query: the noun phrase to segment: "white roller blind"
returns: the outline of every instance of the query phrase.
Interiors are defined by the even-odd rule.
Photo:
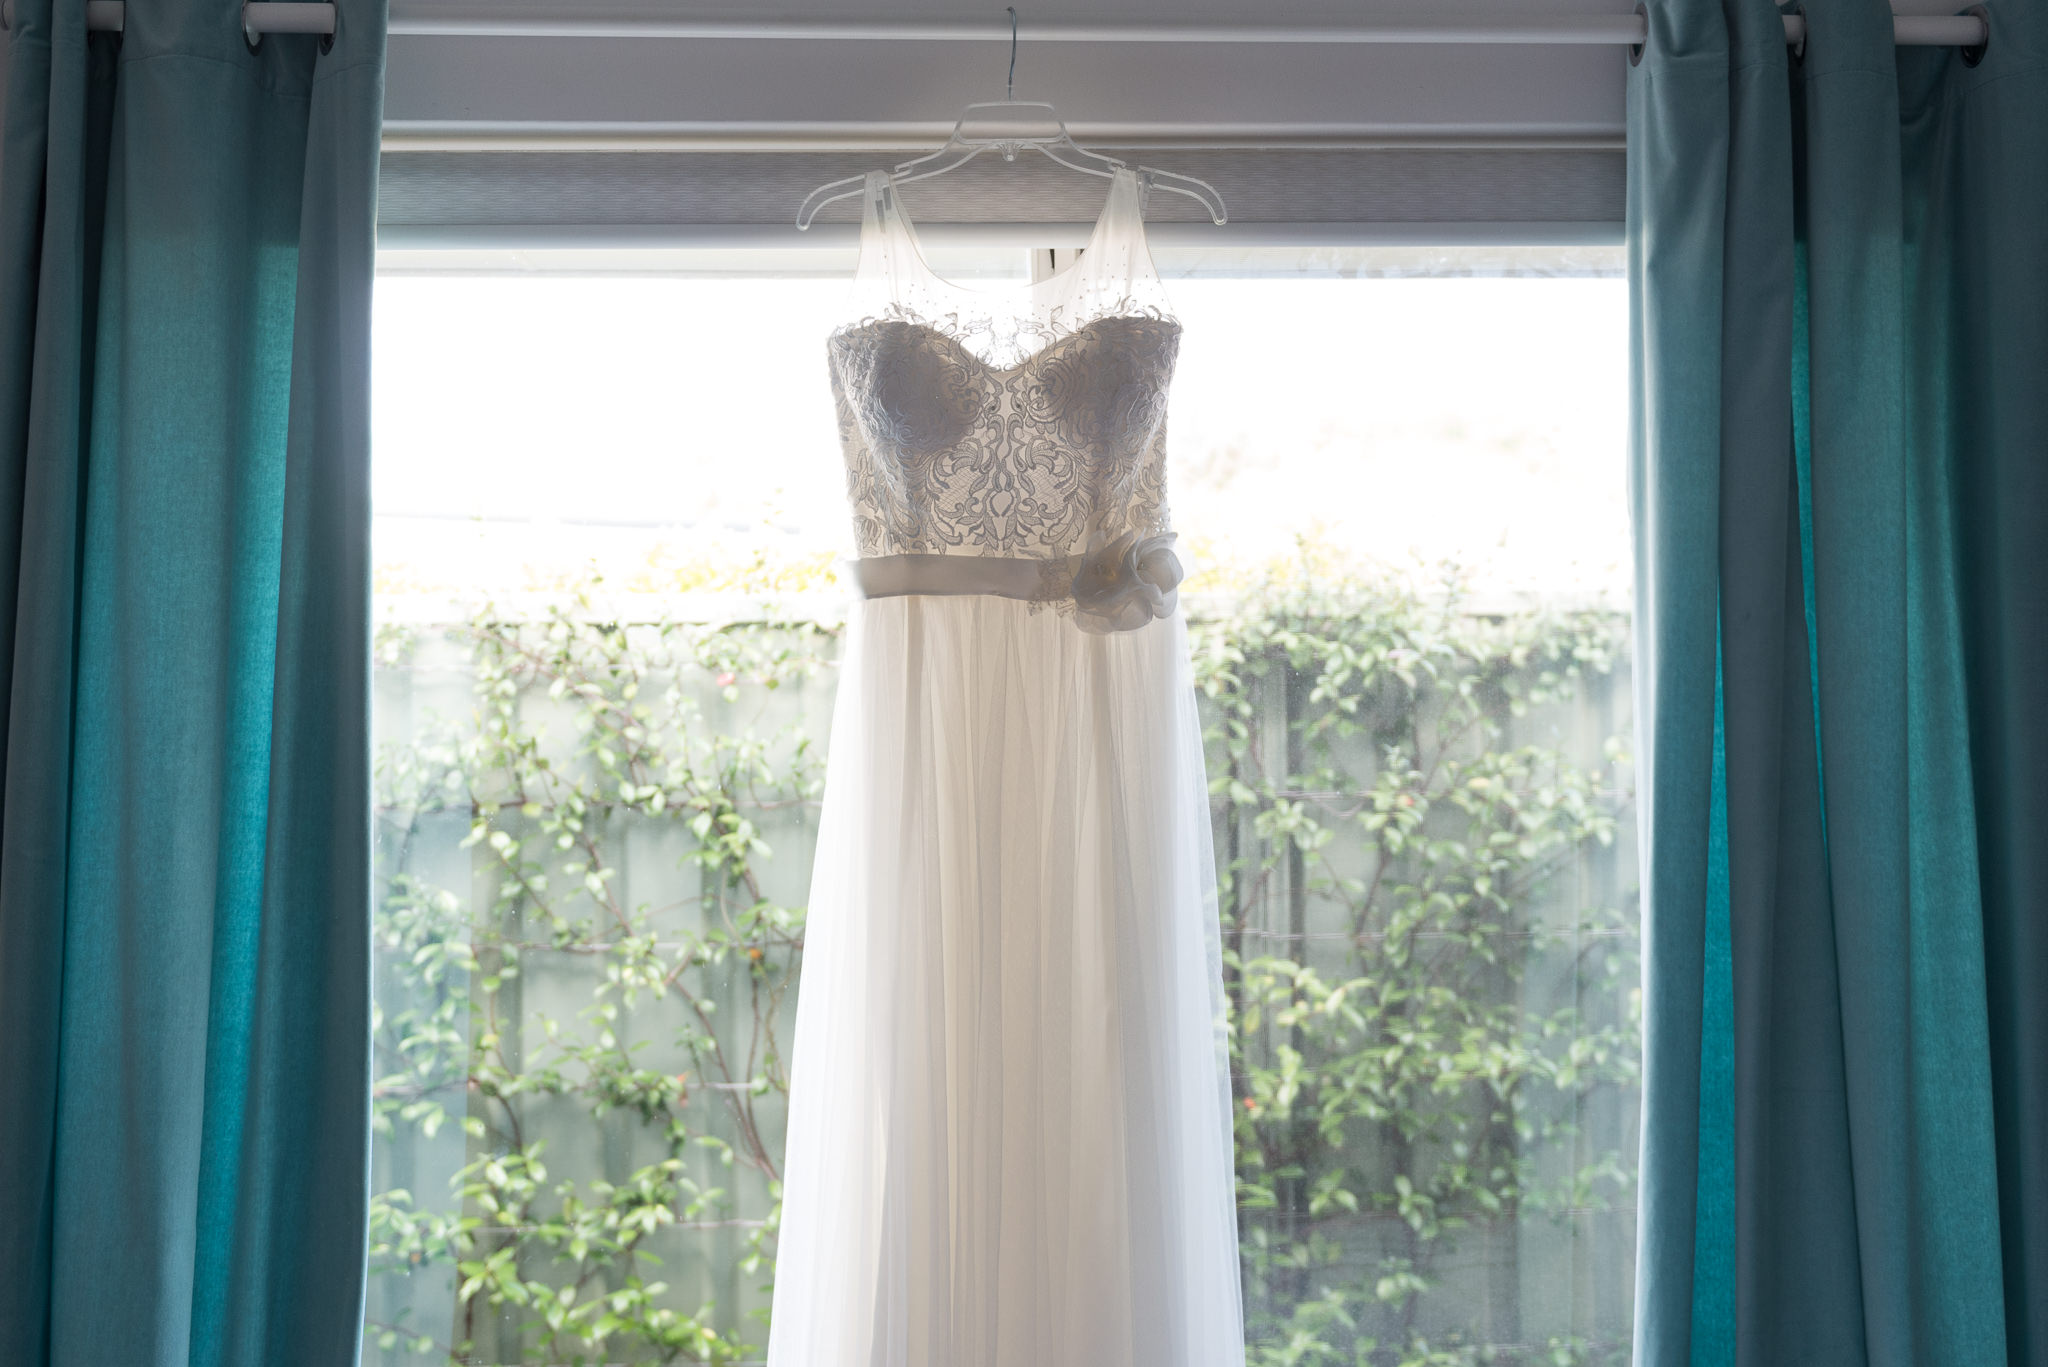
[[[813,186],[904,160],[904,152],[512,152],[386,151],[380,191],[380,222],[386,242],[540,237],[572,243],[580,233],[642,242],[789,237],[796,206]],[[1205,178],[1223,193],[1237,235],[1339,241],[1425,225],[1470,225],[1482,239],[1488,224],[1518,235],[1568,240],[1621,223],[1626,162],[1619,147],[1426,148],[1158,150],[1126,154],[1145,163]],[[946,176],[904,190],[913,215],[937,237],[954,228],[1042,224],[1069,234],[1096,218],[1107,183],[1030,156],[1010,165],[988,156]],[[1146,213],[1155,225],[1206,223],[1198,204],[1178,196],[1155,192]],[[859,213],[857,198],[828,206],[811,243],[840,240]]]

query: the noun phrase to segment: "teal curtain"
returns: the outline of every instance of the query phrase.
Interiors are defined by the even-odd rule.
[[[1638,642],[1638,746],[1645,930],[1645,1057],[1636,1344],[1639,1364],[2048,1365],[2048,624],[2048,4],[1989,0],[1989,41],[1979,50],[1896,49],[1884,0],[1805,0],[1805,47],[1789,53],[1770,0],[1648,0],[1649,37],[1629,75],[1629,199]]]
[[[0,1361],[15,1367],[354,1364],[358,1353],[367,1201],[368,1005],[368,327],[385,22],[382,0],[342,0],[336,36],[244,38],[238,0],[132,0],[123,34],[87,34],[81,0],[15,0],[0,195],[0,976]]]

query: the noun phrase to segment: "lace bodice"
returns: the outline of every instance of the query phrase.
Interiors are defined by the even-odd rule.
[[[1108,560],[1128,561],[1141,589],[1179,571],[1171,555],[1165,488],[1166,405],[1180,337],[1144,244],[1138,173],[1119,170],[1087,248],[1076,263],[1026,290],[995,293],[955,285],[930,271],[887,173],[871,173],[866,186],[856,317],[829,337],[830,366],[846,465],[857,552],[864,560],[892,557],[1003,557],[1041,562],[1041,581],[1029,598],[1064,604],[1088,589],[1084,565],[1115,578]]]

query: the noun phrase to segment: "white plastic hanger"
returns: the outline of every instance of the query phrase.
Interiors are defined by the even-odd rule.
[[[1078,146],[1050,103],[1014,100],[1017,14],[1011,6],[1012,33],[1008,95],[1005,101],[970,104],[962,113],[945,145],[931,154],[899,164],[891,172],[892,182],[898,185],[941,175],[992,149],[1006,161],[1014,161],[1021,150],[1035,150],[1071,169],[1109,179],[1127,163]],[[1213,186],[1199,179],[1140,165],[1138,172],[1146,186],[1185,195],[1202,203],[1214,223],[1221,226],[1228,220],[1224,202]],[[822,184],[805,198],[796,217],[796,228],[806,231],[824,205],[862,193],[866,176],[854,176]]]

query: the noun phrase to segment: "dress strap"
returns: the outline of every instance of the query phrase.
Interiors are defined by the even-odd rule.
[[[856,284],[877,295],[882,302],[902,299],[906,280],[914,274],[915,246],[901,215],[900,197],[888,171],[878,170],[867,173],[862,198],[863,207],[856,276]]]
[[[1144,173],[1127,166],[1116,168],[1105,206],[1082,256],[1082,269],[1098,286],[1120,297],[1149,297],[1157,291],[1157,276],[1147,242],[1143,213],[1146,187]]]
[[[1140,173],[1127,166],[1116,168],[1112,175],[1111,191],[1102,218],[1102,225],[1112,231],[1143,231],[1142,212],[1144,197],[1144,185]]]

